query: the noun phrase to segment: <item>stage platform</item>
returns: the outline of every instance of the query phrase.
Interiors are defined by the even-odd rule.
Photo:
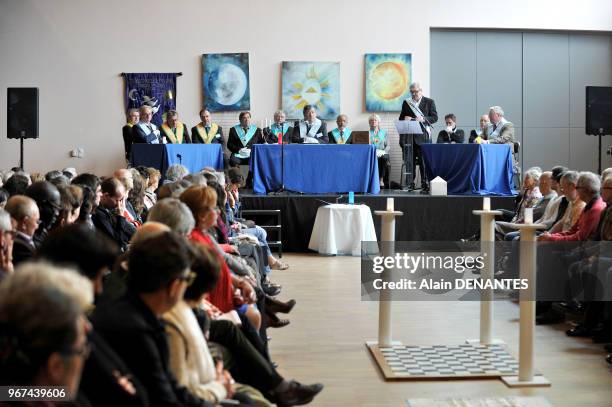
[[[387,190],[377,195],[355,195],[355,203],[368,205],[372,211],[386,209],[386,201],[388,197],[395,197],[395,210],[402,211],[404,216],[396,218],[396,241],[455,241],[472,235],[479,230],[479,217],[472,214],[472,210],[482,208],[482,196],[431,196],[418,193],[395,190]],[[280,209],[282,213],[282,233],[283,251],[294,252],[308,252],[308,246],[318,207],[330,203],[347,203],[347,196],[335,194],[329,195],[309,195],[294,193],[282,193],[278,195],[258,195],[246,190],[240,193],[243,209]],[[499,197],[491,196],[491,207],[497,209],[513,209],[515,197]],[[380,239],[380,217],[373,215],[377,235]]]

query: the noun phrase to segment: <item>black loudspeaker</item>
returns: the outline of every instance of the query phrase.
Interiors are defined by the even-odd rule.
[[[39,88],[7,88],[7,137],[11,139],[38,138],[38,106],[39,102],[38,93]]]
[[[612,87],[588,86],[586,88],[586,135],[612,135]]]

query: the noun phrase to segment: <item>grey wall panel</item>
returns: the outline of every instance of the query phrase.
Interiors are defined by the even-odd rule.
[[[569,146],[570,156],[569,167],[573,169],[596,171],[598,163],[597,158],[598,142],[597,137],[591,136],[586,136],[584,128],[570,128],[570,133]]]
[[[524,127],[569,127],[569,54],[568,34],[524,33],[523,38],[523,65],[524,123]]]
[[[522,33],[498,32],[478,32],[476,38],[477,60],[477,121],[480,114],[487,113],[489,106],[499,105],[504,109],[506,117],[517,126],[522,126],[521,114],[522,110]]]
[[[430,56],[431,97],[435,100],[439,118],[434,128],[435,133],[444,128],[443,116],[448,113],[455,113],[460,124],[474,127],[477,121],[476,114],[476,32],[440,31],[431,31]]]
[[[585,129],[585,86],[612,86],[612,37],[608,35],[592,34],[594,35],[580,34],[570,34],[569,39],[570,87],[570,127],[577,127]]]
[[[523,143],[523,171],[533,166],[537,166],[543,169],[549,169],[556,165],[564,165],[569,166],[570,161],[569,142],[569,129],[567,128],[524,128]]]

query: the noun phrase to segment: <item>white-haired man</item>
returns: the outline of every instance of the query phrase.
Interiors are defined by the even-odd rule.
[[[274,123],[269,127],[267,127],[263,130],[265,139],[269,143],[278,143],[279,137],[278,139],[280,133],[284,144],[291,142],[290,138],[293,132],[293,127],[286,122],[286,117],[285,113],[281,110],[277,110],[274,114]]]
[[[416,166],[418,164],[421,176],[421,186],[424,192],[429,190],[425,173],[420,145],[431,142],[431,127],[438,119],[436,108],[434,100],[423,96],[421,87],[419,83],[415,82],[410,85],[411,99],[405,100],[403,102],[399,120],[414,120],[420,122],[423,134],[413,135],[412,168],[412,173],[414,177]],[[409,134],[400,134],[400,145],[403,152],[405,147],[409,142]],[[414,189],[414,179],[409,188]]]
[[[156,125],[151,122],[153,115],[153,110],[150,106],[144,105],[140,107],[140,121],[132,127],[133,131],[132,143],[160,144],[161,142],[160,132]]]

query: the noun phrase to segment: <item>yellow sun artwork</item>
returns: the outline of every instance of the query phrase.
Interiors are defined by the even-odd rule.
[[[304,106],[313,104],[317,109],[319,118],[327,120],[335,119],[340,110],[339,79],[340,73],[338,62],[297,62],[283,61],[282,66],[282,106],[288,118],[295,119],[301,119]]]

